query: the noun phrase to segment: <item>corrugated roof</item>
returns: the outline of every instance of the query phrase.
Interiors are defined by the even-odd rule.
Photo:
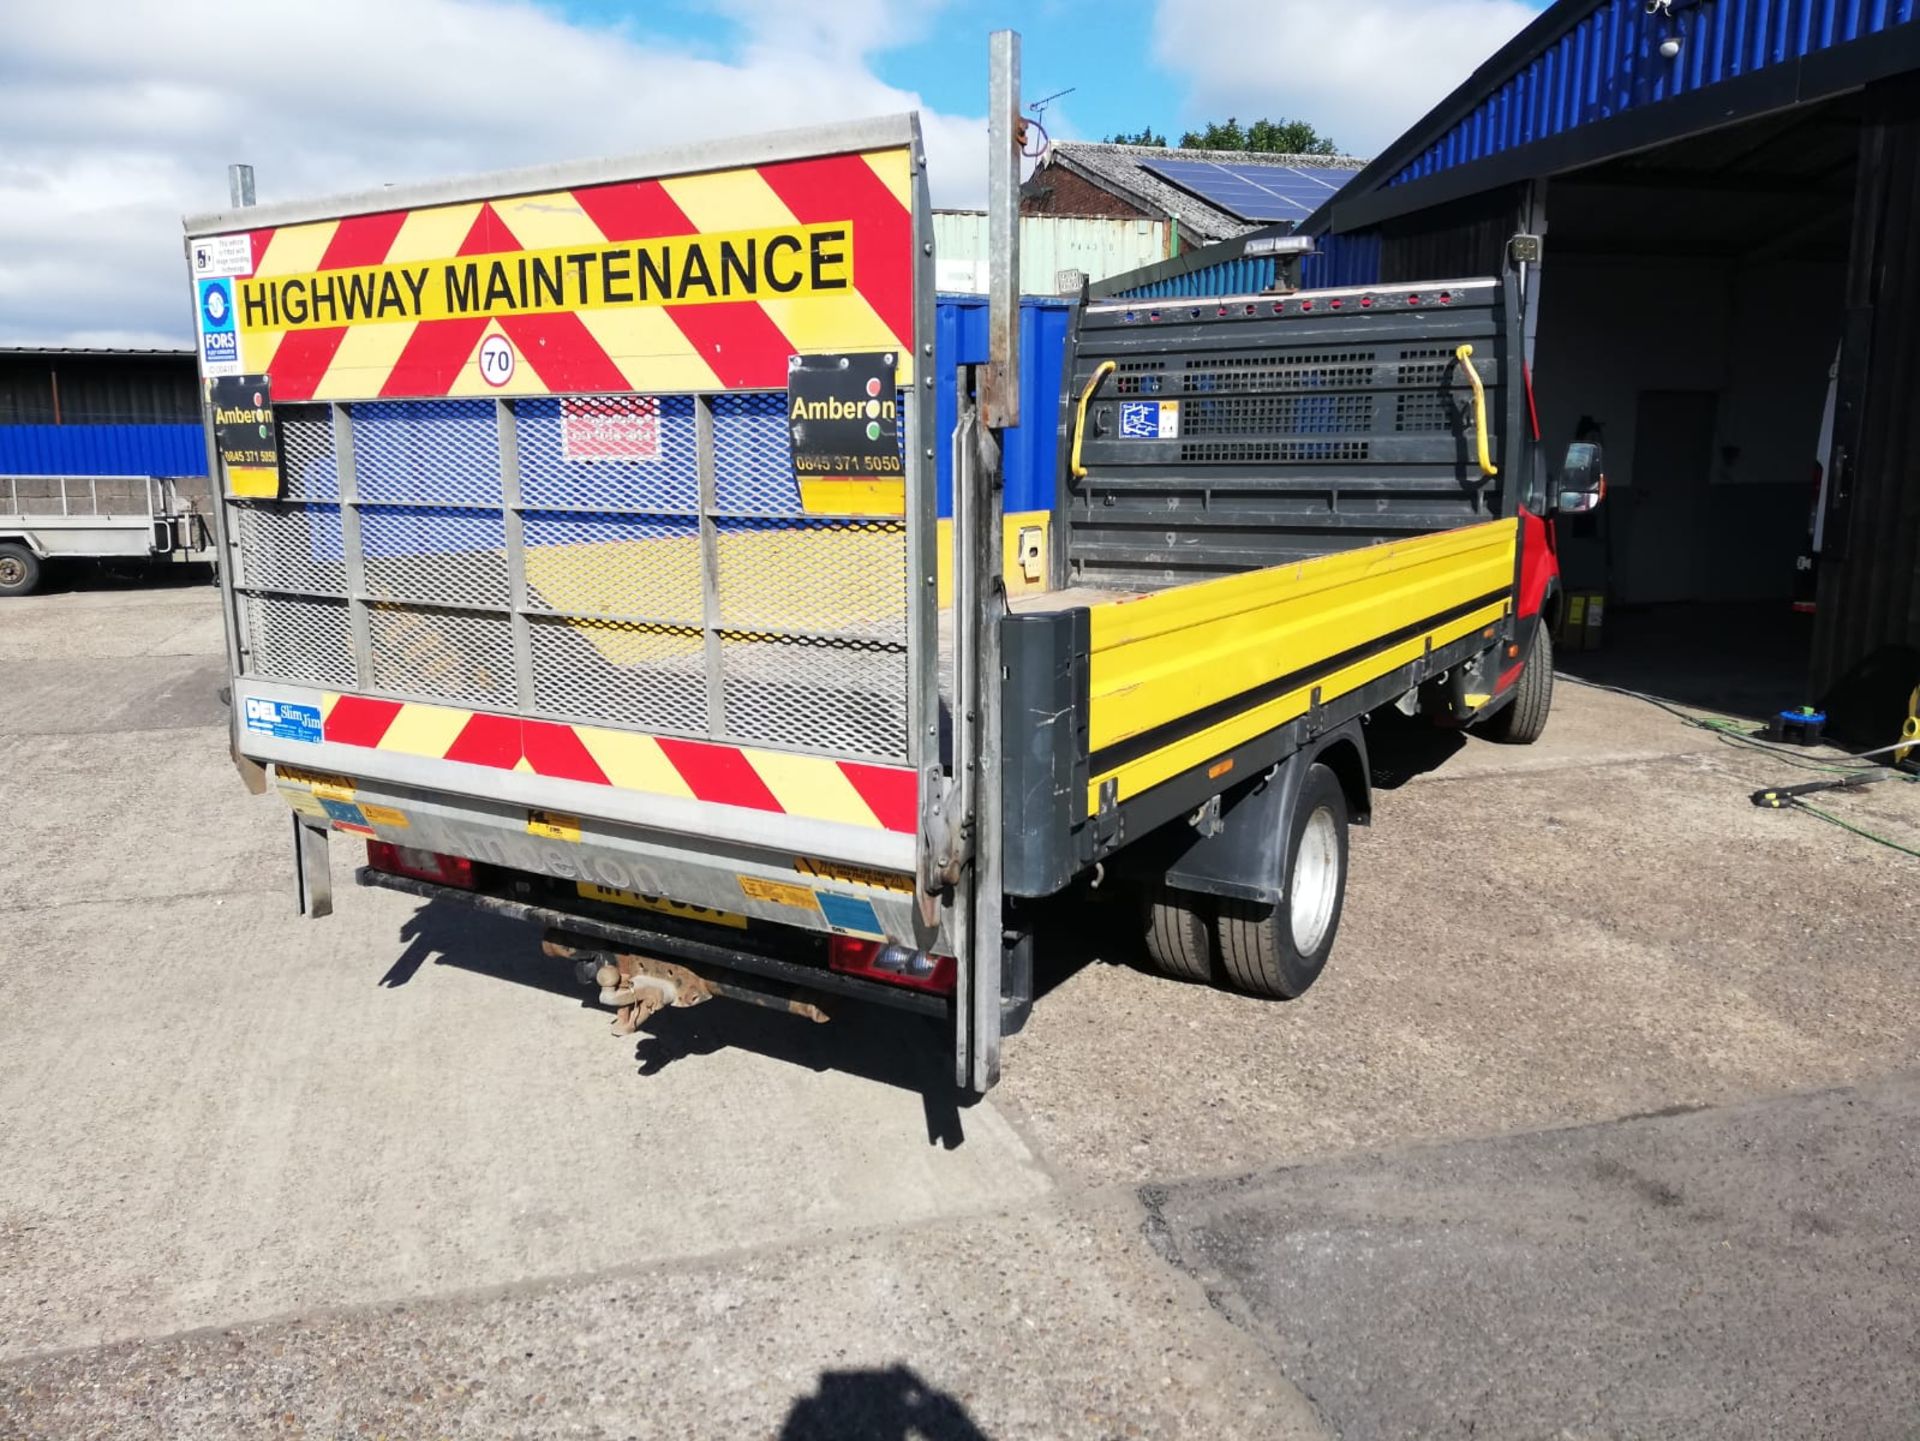
[[[1043,179],[1046,166],[1058,164],[1150,213],[1168,217],[1178,214],[1183,232],[1200,241],[1228,239],[1261,227],[1262,222],[1248,222],[1153,174],[1145,165],[1170,159],[1196,159],[1252,167],[1320,168],[1355,171],[1369,163],[1362,159],[1342,156],[1291,155],[1244,151],[1185,151],[1176,149],[1087,142],[1055,142],[1049,149],[1044,166],[1033,179]]]
[[[1597,162],[1772,111],[1842,93],[1912,64],[1913,31],[1902,56],[1889,43],[1893,32],[1920,19],[1920,0],[1680,0],[1668,7],[1641,0],[1555,0],[1299,228],[1316,236],[1334,226],[1336,206],[1342,231],[1378,223],[1383,191],[1449,177],[1447,194],[1411,192],[1403,208],[1435,204],[1516,180]],[[1610,124],[1617,129],[1573,153],[1565,138],[1578,131],[1598,132]],[[1771,70],[1776,76],[1737,104],[1728,92]],[[1629,114],[1659,117],[1664,107],[1669,117],[1621,135]],[[1676,56],[1663,56],[1659,47],[1669,38],[1681,42]],[[1802,63],[1821,53],[1827,59],[1817,68]],[[1558,144],[1562,152],[1541,161]]]

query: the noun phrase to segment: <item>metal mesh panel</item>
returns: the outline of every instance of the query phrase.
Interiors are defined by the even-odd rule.
[[[721,639],[726,727],[735,739],[889,759],[904,755],[907,729],[907,654],[904,646],[822,641],[727,633]]]
[[[1394,430],[1403,433],[1433,433],[1464,430],[1470,436],[1474,429],[1470,409],[1453,397],[1443,393],[1419,394],[1402,393],[1396,398]]]
[[[905,527],[903,522],[812,522],[720,521],[717,529],[721,621],[727,629],[804,631],[902,642],[906,639]]]
[[[1163,387],[1166,362],[1162,360],[1147,361],[1122,361],[1117,363],[1114,386],[1115,392],[1122,395],[1159,393]]]
[[[355,670],[346,602],[271,596],[246,595],[241,598],[241,615],[249,654],[248,673],[272,678],[325,685],[336,688],[352,688]]]
[[[792,469],[783,394],[724,394],[707,403],[688,396],[535,397],[512,401],[525,619],[516,618],[497,402],[485,399],[353,403],[337,428],[333,406],[284,406],[279,413],[287,500],[229,503],[243,563],[236,571],[256,653],[248,668],[286,680],[682,734],[898,761],[907,754],[907,559],[904,521],[807,515]],[[349,604],[282,601],[280,591],[346,596],[349,570],[362,579],[368,672],[356,675]],[[345,554],[339,443],[351,433],[358,560]],[[712,510],[703,515],[700,406],[712,405]],[[516,627],[527,649],[516,664]]]
[[[496,414],[492,400],[462,400],[370,402],[353,405],[351,413],[356,485],[360,500],[431,505],[465,505],[498,508],[503,502]]]
[[[699,497],[694,400],[685,396],[594,396],[521,400],[516,405],[521,502],[542,509],[581,508],[694,516]]]
[[[344,597],[346,586],[341,516],[339,506],[258,501],[233,503],[234,530],[241,556],[241,573],[249,589],[314,592]]]
[[[906,552],[904,523],[892,520],[836,521],[807,516],[793,472],[784,394],[734,394],[714,400],[715,531],[725,727],[733,739],[888,758],[904,756],[906,739]]]
[[[366,585],[369,595],[387,599],[417,600],[431,603],[505,608],[509,600],[503,517],[501,513],[438,507],[363,505],[359,510]]]
[[[1182,404],[1181,425],[1184,434],[1369,434],[1373,428],[1374,398],[1371,394],[1328,394],[1324,395],[1239,395],[1228,398],[1189,400]]]
[[[697,629],[536,616],[530,622],[535,706],[548,712],[671,732],[705,734],[708,725],[703,634]]]
[[[1343,388],[1364,388],[1373,381],[1376,352],[1369,349],[1326,352],[1305,358],[1297,355],[1246,355],[1211,357],[1205,365],[1189,364],[1184,376],[1188,391],[1308,391]]]
[[[794,474],[785,411],[785,400],[782,394],[734,394],[717,396],[714,402],[715,503],[718,514],[733,516],[797,517],[803,510]]]
[[[338,500],[340,493],[333,430],[332,407],[325,405],[288,405],[275,407],[282,470],[281,499],[315,501]]]
[[[523,519],[529,608],[549,612],[700,624],[703,610],[702,556],[698,523],[693,517],[663,517],[612,513],[528,512]]]
[[[410,606],[374,605],[369,610],[374,689],[424,697],[453,699],[501,707],[511,706],[515,694],[510,622],[507,617]]]
[[[1400,352],[1400,362],[1396,368],[1396,379],[1400,385],[1420,387],[1446,385],[1452,377],[1458,363],[1454,350],[1443,347],[1405,347]]]
[[[1204,462],[1261,463],[1358,462],[1367,460],[1372,450],[1368,441],[1264,441],[1260,442],[1198,442],[1182,445],[1179,457],[1184,461]]]

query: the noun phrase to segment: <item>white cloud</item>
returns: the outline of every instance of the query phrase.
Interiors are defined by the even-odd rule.
[[[225,206],[227,162],[253,163],[261,202],[913,109],[918,97],[881,82],[864,61],[877,47],[910,37],[919,21],[867,0],[826,8],[763,0],[731,0],[722,8],[743,26],[743,43],[723,57],[645,34],[643,24],[591,28],[509,0],[338,0],[254,6],[241,27],[193,23],[220,12],[171,0],[132,0],[112,6],[38,4],[11,18],[0,61],[0,343],[69,343],[106,334],[131,343],[187,343],[191,326],[179,216]],[[937,204],[976,204],[984,194],[984,120],[922,112]]]
[[[1305,120],[1351,154],[1374,155],[1430,110],[1539,12],[1521,0],[1273,0],[1232,10],[1229,23],[1219,5],[1192,0],[1160,0],[1155,25],[1155,55],[1159,62],[1188,83],[1182,117],[1189,124],[1237,115],[1243,122],[1263,117]]]

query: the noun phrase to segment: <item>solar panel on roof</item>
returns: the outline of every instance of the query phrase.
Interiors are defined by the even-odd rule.
[[[1297,221],[1306,219],[1358,172],[1354,170],[1220,162],[1171,158],[1141,162],[1144,168],[1205,201],[1246,221]]]

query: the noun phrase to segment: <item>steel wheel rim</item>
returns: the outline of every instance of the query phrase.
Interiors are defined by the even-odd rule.
[[[1303,956],[1312,956],[1322,945],[1331,922],[1338,895],[1340,862],[1337,825],[1330,807],[1320,806],[1310,814],[1298,840],[1289,891],[1289,920],[1296,951]]]
[[[0,556],[0,585],[9,586],[18,584],[24,579],[26,571],[25,565],[15,556]]]

